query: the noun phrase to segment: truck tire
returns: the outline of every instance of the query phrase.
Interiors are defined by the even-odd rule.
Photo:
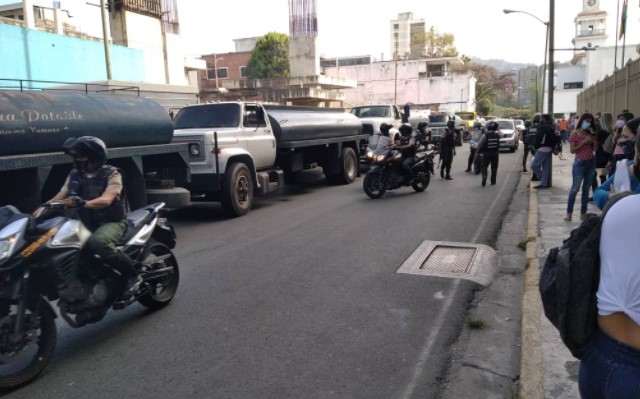
[[[359,165],[357,156],[354,150],[349,147],[342,148],[340,159],[340,173],[326,176],[327,177],[327,181],[333,184],[349,184],[355,181],[356,177],[357,177]]]
[[[243,162],[236,162],[229,165],[225,180],[223,184],[223,190],[221,201],[224,210],[229,216],[236,217],[242,216],[248,213],[251,209],[254,195],[251,174],[248,167]]]

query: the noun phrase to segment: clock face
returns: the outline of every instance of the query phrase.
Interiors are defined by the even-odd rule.
[[[593,7],[597,4],[597,0],[588,0],[587,2],[588,6]]]

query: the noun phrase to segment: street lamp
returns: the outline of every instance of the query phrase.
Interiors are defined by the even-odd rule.
[[[215,79],[216,89],[219,89],[219,87],[218,70],[217,65],[218,61],[224,60],[224,58],[218,58],[216,54],[214,54],[214,65]]]
[[[544,94],[544,90],[546,83],[546,78],[547,58],[550,53],[548,50],[549,48],[549,35],[550,23],[544,21],[535,15],[525,11],[517,10],[503,9],[504,14],[519,13],[528,15],[534,18],[546,26],[546,32],[545,47],[543,68],[543,72],[542,89]],[[538,93],[539,91],[537,82],[538,76],[538,70],[536,70],[536,112],[538,112]]]

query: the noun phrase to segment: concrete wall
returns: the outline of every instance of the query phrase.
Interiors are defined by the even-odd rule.
[[[603,81],[606,77],[613,74],[614,68],[615,47],[599,47],[594,51],[588,51],[587,54],[586,63],[588,71],[587,80],[585,87],[595,84],[599,81]],[[639,55],[637,51],[637,45],[627,45],[625,48],[625,61],[638,59]],[[622,54],[622,46],[619,46],[617,54],[619,67],[621,66]]]
[[[101,80],[107,79],[103,43],[101,42],[59,35],[12,25],[0,24],[0,78],[9,79],[44,80],[74,82],[81,82]],[[145,77],[145,64],[143,51],[112,45],[111,51],[113,79],[134,82],[144,81]],[[0,86],[8,83],[0,81]]]
[[[387,103],[405,104],[406,103],[439,105],[440,110],[454,111],[459,110],[475,110],[475,98],[476,94],[475,85],[476,79],[468,75],[455,75],[439,77],[428,77],[424,76],[426,69],[424,61],[398,61],[397,80],[394,62],[385,62],[354,66],[342,67],[324,67],[324,75],[357,81],[357,87],[352,89],[344,89],[346,106],[353,106],[362,104]]]
[[[313,76],[318,75],[320,68],[319,57],[317,53],[316,42],[316,37],[289,37],[289,53],[290,75],[292,77],[296,77]]]

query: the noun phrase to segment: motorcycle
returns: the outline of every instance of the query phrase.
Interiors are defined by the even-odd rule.
[[[51,305],[56,299],[61,317],[74,329],[102,320],[109,309],[124,309],[136,301],[153,311],[167,305],[175,295],[179,281],[179,271],[177,261],[171,250],[176,244],[176,233],[159,214],[165,203],[153,204],[127,214],[128,226],[125,234],[117,246],[132,259],[143,281],[133,297],[125,299],[120,298],[125,288],[125,281],[119,274],[84,248],[91,233],[80,221],[70,216],[73,211],[65,208],[60,200],[44,205],[35,217],[21,213],[13,206],[0,207],[0,389],[13,389],[29,383],[41,373],[52,358],[57,341],[56,314]]]
[[[411,168],[411,172],[409,175],[402,169],[401,164],[402,156],[401,152],[390,147],[382,148],[375,150],[371,157],[371,167],[365,176],[363,182],[363,188],[366,195],[373,199],[381,198],[387,191],[399,188],[403,186],[410,186],[417,192],[421,192],[427,189],[430,182],[430,177],[434,172],[434,164],[433,160],[437,152],[432,145],[420,148],[415,157],[415,161]]]

